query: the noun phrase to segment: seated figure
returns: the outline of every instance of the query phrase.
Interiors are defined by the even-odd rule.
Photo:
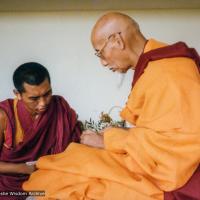
[[[76,200],[162,200],[169,197],[170,192],[173,200],[187,200],[200,199],[199,192],[199,175],[200,147],[200,78],[199,71],[200,63],[199,56],[195,50],[187,47],[186,43],[180,42],[171,45],[152,39],[146,39],[141,32],[137,23],[130,17],[121,13],[107,13],[99,19],[92,30],[91,39],[96,54],[103,65],[113,71],[124,73],[130,69],[135,70],[131,91],[126,104],[121,113],[121,117],[133,125],[130,129],[116,128],[109,128],[98,134],[87,131],[82,134],[81,139],[82,144],[71,143],[64,152],[56,155],[51,155],[40,158],[36,164],[38,168],[23,185],[24,190],[40,190],[45,191],[45,199]],[[191,192],[191,185],[196,188],[195,192]],[[187,193],[187,183],[190,188]]]
[[[13,80],[15,88],[14,92],[17,98],[13,99],[8,99],[0,102],[0,192],[18,192],[23,191],[21,187],[23,183],[35,169],[34,161],[38,160],[39,157],[63,152],[70,142],[79,142],[81,131],[79,122],[77,120],[77,116],[74,110],[69,105],[64,98],[60,96],[52,95],[51,83],[49,73],[45,67],[38,63],[31,62],[23,64],[16,69],[13,76]],[[3,196],[2,199],[15,200],[24,199],[27,197],[18,195],[20,196]]]

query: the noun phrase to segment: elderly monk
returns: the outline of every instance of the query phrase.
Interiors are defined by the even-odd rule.
[[[182,41],[170,46],[152,39],[147,40],[142,34],[137,23],[127,15],[119,13],[108,13],[99,19],[92,30],[91,39],[94,49],[102,64],[111,70],[123,73],[130,69],[135,70],[132,89],[125,107],[120,114],[122,118],[135,126],[128,129],[112,128],[105,130],[103,134],[97,134],[87,131],[81,136],[83,145],[73,143],[61,154],[43,157],[36,163],[39,170],[33,173],[30,178],[23,186],[25,190],[43,190],[47,193],[44,199],[83,200],[164,200],[164,191],[171,191],[179,188],[186,184],[198,167],[200,159],[200,105],[200,78],[198,69],[199,65],[199,57],[196,51],[187,47]]]
[[[17,98],[13,99],[10,99],[0,102],[0,192],[6,192],[10,191],[14,192],[18,192],[22,191],[21,185],[35,169],[35,165],[30,165],[30,161],[35,161],[41,156],[63,152],[67,146],[71,141],[78,142],[80,138],[80,127],[77,121],[77,116],[75,112],[61,96],[52,96],[52,91],[49,73],[45,67],[38,63],[30,62],[32,63],[26,63],[18,67],[15,71],[13,77],[15,88],[14,92]],[[14,199],[18,200],[27,198],[24,196],[20,196],[13,197],[0,195],[2,199]]]

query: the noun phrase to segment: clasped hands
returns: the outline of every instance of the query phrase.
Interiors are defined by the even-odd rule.
[[[93,147],[100,148],[104,148],[104,132],[111,128],[112,127],[108,127],[104,129],[99,132],[98,133],[90,130],[86,130],[82,132],[81,139],[81,144],[83,144]]]

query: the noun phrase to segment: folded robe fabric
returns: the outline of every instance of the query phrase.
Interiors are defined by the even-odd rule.
[[[133,80],[132,85],[133,86],[142,74],[147,65],[148,62],[151,61],[158,60],[164,58],[186,57],[190,58],[194,60],[197,66],[199,71],[200,71],[200,58],[198,54],[195,49],[191,48],[188,48],[186,44],[182,42],[179,42],[172,45],[167,46],[155,49],[141,55],[136,67],[136,71],[135,71]],[[165,192],[164,195],[164,200],[191,200],[195,199],[196,200],[200,200],[200,164],[198,168],[186,184],[182,187],[181,188],[171,192]]]

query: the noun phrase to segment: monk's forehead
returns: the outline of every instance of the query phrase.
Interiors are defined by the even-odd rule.
[[[92,33],[91,37],[93,42],[96,42],[106,38],[107,37],[112,34],[116,32],[120,32],[123,27],[121,25],[120,27],[120,22],[115,20],[111,20],[110,19],[106,20],[103,20],[96,24],[93,29],[92,32]]]
[[[137,24],[133,19],[126,15],[119,13],[109,13],[109,14],[102,16],[97,22],[94,27],[92,32],[93,36],[98,37],[105,35],[111,34],[116,32],[125,31],[127,27],[131,26],[132,28],[137,27]]]

